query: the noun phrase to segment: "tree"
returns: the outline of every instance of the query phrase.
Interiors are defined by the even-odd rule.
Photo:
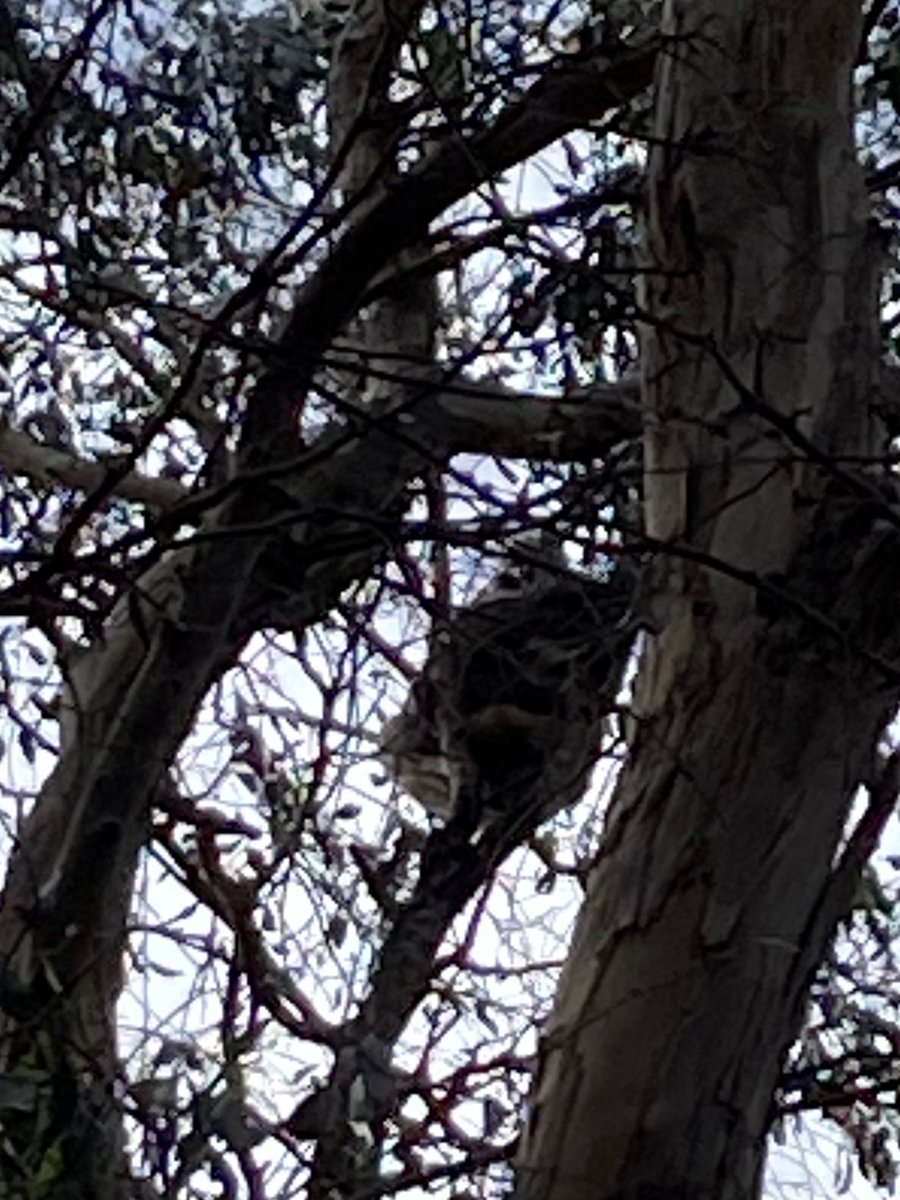
[[[894,803],[896,759],[881,747],[898,695],[897,536],[891,438],[896,429],[891,313],[880,309],[896,199],[889,113],[896,97],[895,4],[822,0],[686,0],[521,5],[383,0],[238,11],[213,3],[165,10],[101,0],[94,7],[0,4],[4,120],[4,368],[12,400],[2,430],[7,695],[17,740],[9,769],[54,762],[13,837],[0,921],[2,1040],[0,1174],[11,1196],[242,1195],[373,1196],[467,1175],[501,1191],[512,1155],[521,1200],[758,1196],[766,1134],[778,1112],[815,1107],[843,1123],[868,1171],[890,1182],[890,1118],[879,1096],[897,1071],[889,1010],[847,997],[848,961],[828,948],[859,900],[860,882]],[[421,698],[476,591],[505,555],[527,567],[519,533],[547,530],[567,549],[561,578],[622,596],[613,623],[588,604],[606,671],[572,670],[565,781],[549,756],[530,760],[515,821],[481,820],[488,755],[472,753],[447,821],[430,824],[411,799],[381,799],[353,766],[416,675]],[[480,984],[475,944],[501,864],[538,860],[540,896],[566,877],[586,895],[541,1047],[522,1140],[514,1146],[542,995],[522,1014],[503,1012],[510,961]],[[126,975],[166,976],[140,938],[178,943],[215,988],[213,1027],[146,1031],[140,1071],[123,1069],[115,1016]],[[539,830],[602,750],[624,760],[603,828]],[[303,1047],[294,1105],[266,1115],[259,1082],[285,1047]],[[551,182],[552,202],[514,194],[507,172],[536,160]],[[615,686],[639,630],[632,701],[617,706]],[[190,896],[169,922],[150,919],[177,887]],[[25,658],[40,665],[56,659],[21,702]],[[281,1174],[266,1171],[259,1147],[282,1146]],[[136,900],[157,863],[167,886]],[[554,664],[561,648],[541,625],[536,636]],[[810,1003],[817,1015],[784,1065]],[[483,1021],[475,1051],[463,1022]],[[813,1054],[841,1035],[832,1062]]]

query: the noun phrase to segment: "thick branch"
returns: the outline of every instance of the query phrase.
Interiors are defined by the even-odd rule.
[[[562,398],[515,392],[498,383],[462,384],[439,393],[430,424],[436,439],[445,445],[449,453],[488,453],[502,456],[571,462],[604,455],[616,443],[639,436],[642,429],[637,378],[613,384],[599,384]]]
[[[490,128],[470,139],[450,142],[397,182],[395,187],[356,224],[350,228],[327,261],[302,291],[290,327],[292,336],[300,335],[302,350],[322,349],[337,331],[331,324],[348,316],[359,291],[347,289],[350,282],[370,282],[378,270],[425,231],[430,222],[480,184],[519,164],[561,137],[600,118],[608,109],[621,105],[649,85],[659,45],[655,37],[634,48],[623,46],[613,59],[599,52],[555,62],[522,99],[511,104]],[[288,350],[292,339],[285,338]]]
[[[22,475],[39,487],[53,488],[59,486],[91,493],[102,486],[108,472],[103,462],[83,459],[73,453],[42,444],[25,432],[0,423],[0,469],[7,475]],[[187,498],[187,490],[175,480],[148,477],[134,471],[115,486],[114,494],[124,499],[143,504],[155,512],[166,512]]]
[[[291,559],[290,579],[275,584],[283,599],[294,598],[296,621],[316,620],[354,578],[372,566],[385,547],[385,519],[399,520],[406,484],[444,449],[429,426],[437,410],[433,400],[419,408],[412,438],[399,418],[339,441],[318,467],[306,467],[295,487],[263,489],[244,499],[229,498],[209,518],[221,548],[169,564],[178,573],[157,583],[165,598],[146,607],[143,629],[125,636],[129,609],[120,613],[110,647],[97,649],[93,663],[82,662],[80,674],[90,679],[90,698],[73,697],[83,719],[93,703],[98,703],[96,735],[131,780],[115,800],[116,823],[131,824],[142,810],[209,680],[229,663],[245,636],[271,619],[264,581],[272,570],[259,571],[265,548],[258,540],[236,539],[226,548],[228,528],[258,528],[296,510],[300,515],[287,545]],[[254,412],[262,442],[255,443],[263,461],[277,453],[264,447],[272,427],[265,402],[286,395],[293,400],[320,355],[376,271],[426,227],[429,219],[481,181],[602,111],[647,82],[656,47],[624,53],[614,64],[594,55],[557,66],[488,130],[465,147],[450,145],[405,178],[349,232],[302,293],[281,342],[281,362],[261,383],[249,407],[247,441],[254,444]],[[80,818],[99,828],[107,824],[109,802],[105,786],[89,799],[91,776],[76,772],[65,745],[56,779],[66,792],[74,781],[83,801],[65,805],[67,835],[62,846],[52,832],[46,861],[54,863],[53,896],[66,896],[83,863],[65,861],[64,846],[78,844]],[[133,775],[133,747],[138,726],[155,748],[139,786]],[[176,684],[183,698],[167,720],[152,719],[152,739],[145,727],[155,706]],[[334,559],[329,540],[355,533],[357,547]],[[30,866],[23,877],[22,912],[40,885]],[[187,638],[193,652],[186,657],[172,656],[171,645]],[[132,700],[136,724],[132,737],[122,738]],[[463,448],[463,422],[457,405],[454,430]],[[32,850],[40,859],[40,838],[32,825]],[[133,664],[124,680],[120,671],[122,654]],[[104,774],[108,782],[119,774],[110,761]],[[44,910],[54,906],[49,892],[43,891]],[[116,712],[115,730],[101,729]],[[531,417],[532,428],[542,433],[542,422]],[[523,446],[514,424],[510,438]],[[81,929],[91,928],[87,913]],[[161,654],[152,652],[159,637]]]
[[[377,562],[403,514],[408,483],[447,452],[448,420],[461,449],[468,444],[459,411],[440,410],[433,395],[324,441],[316,461],[278,481],[247,481],[207,513],[203,539],[164,558],[117,608],[101,641],[72,665],[64,698],[60,760],[24,828],[8,877],[0,917],[5,1026],[22,1037],[16,1042],[21,1063],[40,1063],[48,1081],[62,1078],[97,1138],[78,1152],[108,1173],[112,1157],[91,1107],[94,1091],[106,1095],[115,1067],[107,1019],[119,989],[121,948],[137,852],[146,837],[149,803],[209,684],[231,664],[249,633],[270,622],[277,601],[287,601],[298,624],[317,620],[335,603],[344,588]],[[332,339],[359,307],[371,278],[425,232],[431,219],[475,187],[618,103],[649,82],[655,46],[622,53],[613,64],[595,54],[554,64],[524,99],[513,104],[492,128],[462,144],[448,145],[401,179],[346,232],[334,252],[302,290],[281,338],[278,360],[249,401],[242,463],[265,470],[294,452],[294,412]],[[512,424],[508,444],[522,446],[521,413]],[[29,1034],[52,1029],[52,1047]],[[116,1195],[111,1179],[90,1194]],[[545,433],[539,414],[528,416],[533,432]]]
[[[598,51],[554,62],[524,97],[510,105],[490,128],[470,138],[449,142],[401,178],[345,232],[330,256],[301,290],[293,312],[280,339],[280,366],[261,384],[248,408],[244,444],[253,459],[277,454],[291,425],[296,399],[305,392],[329,344],[357,309],[365,290],[381,269],[424,234],[432,220],[479,185],[532,156],[558,138],[597,119],[649,86],[660,42],[654,36],[633,47],[622,46],[612,59]]]
[[[409,436],[422,436],[429,456],[441,460],[462,452],[565,462],[603,456],[615,443],[639,436],[641,429],[638,380],[630,379],[618,383],[598,384],[567,396],[519,392],[493,380],[436,385],[433,404],[415,413]],[[7,476],[22,475],[36,486],[50,489],[60,487],[90,493],[104,485],[108,465],[41,443],[25,432],[0,423],[0,468]],[[217,492],[199,493],[192,497],[176,480],[149,477],[135,471],[118,482],[112,494],[158,513],[179,512],[182,504],[186,523],[193,524],[214,505]],[[227,492],[233,492],[240,479],[229,482]]]

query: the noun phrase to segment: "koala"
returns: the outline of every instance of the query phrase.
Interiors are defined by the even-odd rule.
[[[392,778],[431,812],[447,821],[465,806],[473,825],[516,816],[523,805],[534,806],[538,783],[545,815],[576,801],[584,790],[609,709],[613,704],[633,636],[626,620],[634,578],[621,567],[605,582],[576,573],[562,563],[527,558],[510,561],[471,606],[457,610],[433,639],[430,655],[401,712],[384,725],[380,754]]]

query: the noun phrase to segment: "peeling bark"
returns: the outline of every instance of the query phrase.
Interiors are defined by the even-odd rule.
[[[522,1200],[743,1199],[757,1195],[770,1102],[781,1058],[799,1023],[805,990],[846,892],[847,872],[832,869],[854,789],[872,776],[876,739],[896,698],[898,635],[890,610],[900,577],[895,520],[867,475],[833,463],[881,453],[877,407],[893,394],[877,365],[877,259],[850,133],[849,74],[858,42],[858,12],[841,0],[673,0],[669,2],[646,230],[643,383],[649,537],[662,552],[648,574],[656,621],[636,685],[636,729],[543,1052],[518,1178]],[[114,613],[102,641],[69,663],[59,763],[24,829],[6,884],[0,923],[3,1094],[17,1100],[3,1114],[4,1184],[32,1197],[113,1198],[128,1193],[115,1088],[114,1010],[132,878],[152,799],[211,681],[228,669],[253,631],[301,627],[320,618],[398,535],[408,484],[461,449],[559,459],[595,454],[638,429],[629,386],[547,401],[435,378],[433,286],[426,277],[391,293],[390,272],[450,203],[647,84],[658,41],[606,56],[601,47],[552,63],[528,93],[467,142],[452,136],[386,187],[392,131],[365,107],[379,92],[417,2],[358,4],[331,82],[336,186],[366,198],[349,211],[332,253],[302,289],[247,412],[237,481],[198,507],[199,538],[164,557]],[[378,1145],[353,1141],[360,1116],[372,1131],[395,1109],[388,1062],[393,1041],[423,993],[441,935],[508,846],[474,847],[451,826],[432,842],[414,898],[398,919],[358,1018],[342,1035],[310,1193],[321,1197],[377,1189]],[[304,450],[295,441],[294,413],[331,343],[357,315],[376,276],[381,283],[360,338],[372,369],[365,409]],[[28,469],[69,472],[68,484],[94,486],[49,451]],[[164,507],[132,476],[118,490]],[[363,1077],[364,1111],[350,1093]]]
[[[648,587],[663,618],[645,651],[636,688],[637,724],[542,1050],[532,1110],[519,1161],[517,1194],[524,1200],[748,1200],[758,1196],[773,1092],[783,1054],[798,1030],[808,982],[837,920],[831,874],[854,791],[873,776],[876,741],[898,696],[897,679],[866,656],[896,661],[900,640],[891,611],[900,573],[896,528],[865,475],[828,468],[835,456],[877,455],[882,431],[869,408],[878,383],[877,256],[851,134],[850,73],[859,41],[859,7],[829,0],[675,0],[665,11],[671,47],[658,72],[657,137],[650,167],[642,360],[645,400],[647,521],[652,537],[700,554],[659,554]],[[741,579],[698,561],[702,556],[754,579],[777,581],[788,601],[775,605]],[[807,619],[809,611],[826,613],[838,636]]]

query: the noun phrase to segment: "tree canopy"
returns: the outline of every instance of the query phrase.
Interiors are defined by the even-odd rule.
[[[896,0],[533,0],[355,0],[351,3],[0,0],[0,666],[5,887],[0,919],[0,1193],[18,1197],[353,1197],[437,1193],[545,1200],[710,1200],[759,1194],[763,1139],[817,1113],[845,1139],[835,1170],[892,1189],[900,1156],[894,859],[872,856],[895,807],[898,761],[889,725],[900,698],[896,468],[900,14]],[[417,786],[382,731],[414,712]]]

